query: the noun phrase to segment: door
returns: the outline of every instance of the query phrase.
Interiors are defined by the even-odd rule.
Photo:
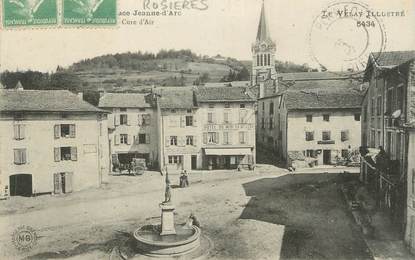
[[[323,150],[323,164],[331,164],[331,150]]]
[[[9,177],[10,185],[10,195],[13,196],[25,196],[27,197],[32,196],[32,175],[30,174],[15,174],[17,175],[12,175]]]
[[[60,194],[62,191],[61,186],[62,188],[61,181],[61,177],[60,173],[55,173],[54,176],[54,194]]]
[[[73,190],[73,172],[66,172],[65,175],[65,193],[71,193]]]
[[[196,155],[192,155],[191,158],[191,169],[193,170],[197,169],[197,157]]]
[[[231,167],[231,162],[230,164],[231,158],[230,160],[231,156],[225,156],[225,167],[226,169],[230,169]]]

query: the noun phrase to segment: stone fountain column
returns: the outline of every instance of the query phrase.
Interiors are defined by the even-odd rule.
[[[171,203],[162,203],[160,204],[161,210],[161,231],[160,235],[172,235],[176,234],[174,218],[174,212],[175,206]]]

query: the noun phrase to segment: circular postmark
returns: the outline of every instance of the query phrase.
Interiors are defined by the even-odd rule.
[[[309,35],[310,52],[314,61],[315,61],[323,68],[335,70],[354,72],[358,72],[365,69],[370,53],[374,53],[376,59],[385,49],[387,39],[383,23],[366,4],[355,1],[337,1],[330,4],[314,19]]]
[[[32,227],[28,226],[20,226],[13,232],[12,237],[12,241],[17,250],[26,251],[32,249],[34,245],[36,245],[38,237],[35,230]]]

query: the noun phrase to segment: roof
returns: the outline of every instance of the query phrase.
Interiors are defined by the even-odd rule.
[[[158,89],[157,91],[160,96],[159,101],[160,108],[190,109],[191,108],[195,107],[195,105],[193,91],[191,88],[175,88],[171,89],[165,88],[161,88],[163,89]]]
[[[206,87],[230,87],[228,86],[237,87],[241,87],[243,86],[248,87],[252,84],[251,83],[250,81],[232,81],[230,82],[208,82],[203,85]]]
[[[147,108],[152,106],[147,102],[146,101],[146,96],[149,94],[129,93],[106,93],[100,98],[98,106],[102,108],[116,107],[127,108]]]
[[[371,53],[371,57],[376,61],[376,65],[382,67],[386,67],[399,65],[408,61],[412,59],[415,59],[415,50],[411,50],[409,51],[399,51],[381,52],[377,52]]]
[[[287,91],[285,104],[286,104],[288,110],[296,110],[319,109],[348,109],[355,108],[357,109],[361,107],[361,102],[363,98],[363,94],[350,92],[351,93],[328,93],[330,92],[323,93],[317,92],[295,91]]]
[[[255,99],[251,93],[244,87],[198,87],[196,90],[196,98],[198,102],[234,102],[238,101],[249,102],[255,102]]]
[[[0,112],[20,112],[28,111],[39,112],[85,112],[106,113],[106,112],[93,106],[69,91],[65,90],[17,90],[14,89],[10,90],[0,90]]]
[[[321,91],[337,93],[348,93],[351,91],[359,92],[363,92],[367,88],[367,84],[363,83],[359,80],[357,80],[346,78],[348,79],[336,79],[318,80],[298,81],[282,84],[280,84],[280,89],[283,91],[287,90],[290,91]]]
[[[263,1],[261,11],[259,25],[258,24],[257,38],[256,36],[257,41],[261,41],[259,42],[265,41],[270,39],[268,27],[266,21],[265,12],[265,8],[264,3]]]
[[[284,81],[295,81],[314,80],[319,80],[338,79],[342,79],[349,78],[351,74],[344,72],[332,72],[327,71],[323,72],[306,72],[284,73],[279,73],[277,74],[279,78]]]

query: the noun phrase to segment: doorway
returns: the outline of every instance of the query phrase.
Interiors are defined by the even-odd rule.
[[[327,165],[330,164],[331,164],[331,150],[323,150],[323,164]]]
[[[191,158],[191,169],[193,170],[197,169],[197,157],[196,155],[192,155]]]
[[[14,174],[16,175],[12,175],[9,177],[10,185],[10,196],[24,196],[28,197],[33,195],[32,192],[32,175],[30,174]]]
[[[55,173],[54,176],[54,193],[57,194],[62,194],[69,193],[73,191],[72,187],[73,179],[73,173],[71,172],[64,172],[60,173]]]

